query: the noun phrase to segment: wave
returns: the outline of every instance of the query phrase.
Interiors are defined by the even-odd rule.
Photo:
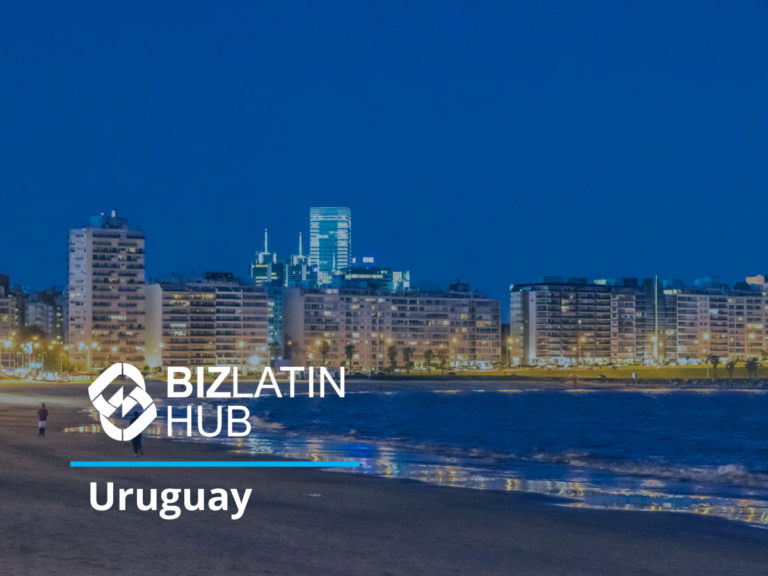
[[[281,430],[285,428],[282,424],[265,420],[256,416],[251,416],[249,420],[254,428],[273,430]]]
[[[585,452],[567,451],[559,453],[537,453],[530,458],[539,462],[589,468],[627,476],[647,477],[686,482],[713,484],[728,484],[737,486],[759,488],[768,488],[768,474],[750,470],[739,464],[731,464],[711,466],[692,467],[660,462],[640,462],[616,460]]]

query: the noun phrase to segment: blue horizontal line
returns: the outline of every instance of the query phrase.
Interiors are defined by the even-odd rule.
[[[360,467],[360,462],[348,461],[317,462],[295,461],[135,461],[71,461],[69,466],[80,468],[320,468],[343,467]]]

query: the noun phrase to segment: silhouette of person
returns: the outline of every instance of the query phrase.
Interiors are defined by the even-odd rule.
[[[143,435],[140,432],[136,437],[131,440],[133,448],[135,453],[135,457],[143,456],[143,452],[141,440]],[[133,419],[129,422],[132,424],[137,420],[139,416],[139,412],[135,411],[133,415]]]
[[[38,418],[39,436],[45,437],[45,429],[47,421],[48,412],[45,407],[45,403],[42,403],[42,407],[37,411]]]

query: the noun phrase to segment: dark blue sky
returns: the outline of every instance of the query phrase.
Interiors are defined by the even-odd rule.
[[[84,224],[91,214],[114,209],[146,230],[148,275],[155,276],[175,271],[231,270],[243,275],[268,226],[273,250],[284,256],[295,250],[298,231],[308,232],[308,212],[311,205],[350,206],[353,212],[353,251],[377,256],[380,263],[411,270],[413,279],[447,283],[458,276],[502,299],[510,282],[534,281],[539,275],[699,277],[711,272],[731,281],[768,270],[763,252],[768,172],[768,4],[764,2],[196,2],[178,2],[5,2],[0,11],[0,272],[35,288],[65,283],[67,229]]]

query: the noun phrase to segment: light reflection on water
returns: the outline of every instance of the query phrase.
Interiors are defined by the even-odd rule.
[[[327,469],[339,473],[371,474],[385,477],[420,481],[443,486],[534,493],[576,500],[563,505],[584,508],[690,513],[721,517],[754,525],[768,526],[768,501],[726,498],[698,495],[680,495],[648,490],[611,490],[577,481],[557,481],[495,476],[465,466],[442,463],[427,464],[412,462],[407,454],[383,451],[373,457],[350,442],[347,450],[339,446],[340,441],[306,440],[291,439],[287,441],[266,437],[248,439],[247,445],[236,452],[253,456],[264,454],[316,461],[330,461],[342,459],[354,459],[361,462],[361,468]],[[649,479],[648,484],[663,487],[666,483]]]
[[[642,481],[642,489],[618,488],[595,484],[579,476],[584,471],[574,470],[572,480],[554,480],[527,478],[519,471],[496,474],[483,467],[483,459],[468,462],[464,459],[433,454],[414,453],[402,448],[351,440],[291,436],[260,429],[256,418],[254,429],[248,437],[209,439],[196,434],[191,438],[186,438],[180,428],[173,436],[187,441],[204,442],[214,441],[232,447],[234,453],[252,457],[265,454],[314,462],[352,460],[361,462],[360,468],[340,468],[326,469],[333,472],[375,475],[390,478],[426,482],[441,486],[533,493],[562,498],[564,507],[686,513],[720,517],[760,527],[768,527],[768,502],[760,499],[736,498],[702,494],[681,494],[671,493],[674,483],[651,478]],[[101,433],[101,426],[96,424],[64,429],[69,433]],[[163,423],[159,422],[144,432],[149,437],[167,437]],[[95,422],[99,419],[98,411],[88,411]],[[569,391],[577,394],[588,390],[574,389]],[[447,390],[440,394],[453,394],[459,391]],[[111,419],[117,426],[122,426],[119,421]]]

